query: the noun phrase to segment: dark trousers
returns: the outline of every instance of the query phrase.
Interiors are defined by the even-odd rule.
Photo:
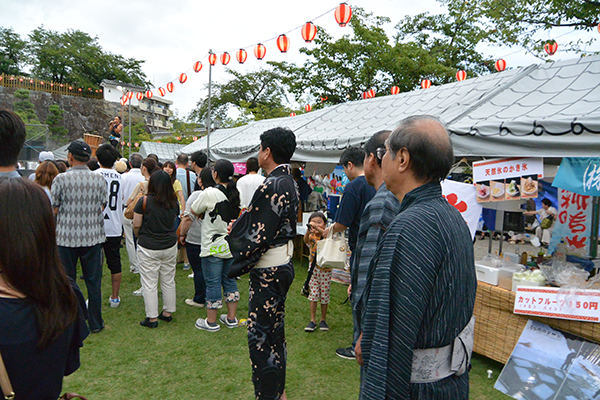
[[[288,264],[269,268],[254,268],[250,273],[248,340],[250,357],[252,364],[252,378],[254,385],[256,399],[268,399],[279,400],[285,388],[285,381],[287,354],[284,325],[285,305],[286,296],[294,278],[294,270],[291,260]]]
[[[58,246],[58,254],[68,276],[76,282],[77,274],[76,268],[78,259],[81,262],[82,270],[87,288],[89,301],[88,308],[89,317],[88,322],[89,328],[92,332],[100,330],[104,325],[101,312],[101,282],[102,276],[101,253],[102,249],[101,244],[88,247],[82,247],[74,248],[70,247]]]
[[[107,265],[112,275],[121,273],[122,271],[120,255],[120,249],[122,237],[108,237],[106,242],[102,243],[102,247],[104,251],[105,256]]]
[[[201,260],[200,255],[201,247],[198,245],[187,243],[186,246],[186,251],[188,258],[190,264],[194,274],[194,282],[195,292],[194,296],[193,301],[200,304],[204,304],[206,299],[206,286],[202,268]]]

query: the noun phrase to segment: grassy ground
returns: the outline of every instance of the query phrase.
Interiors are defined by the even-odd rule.
[[[193,295],[193,280],[187,277],[190,271],[182,271],[180,264],[177,268],[177,310],[171,323],[159,321],[158,329],[143,328],[138,322],[145,318],[143,299],[132,295],[133,290],[140,288],[139,276],[129,273],[126,251],[122,249],[123,270],[122,301],[120,308],[112,309],[108,305],[110,290],[110,273],[104,268],[103,289],[105,330],[98,334],[90,335],[81,351],[82,365],[78,371],[65,379],[63,390],[77,392],[91,399],[138,399],[161,398],[204,399],[254,399],[245,328],[223,329],[215,333],[196,330],[194,324],[198,317],[206,317],[206,311],[185,305],[184,300]],[[286,390],[290,399],[351,399],[359,397],[359,368],[355,362],[337,357],[334,350],[350,345],[352,331],[351,306],[342,303],[345,299],[346,286],[332,283],[330,305],[327,319],[331,331],[323,332],[305,333],[303,329],[309,321],[308,300],[299,294],[306,275],[306,261],[304,267],[296,266],[296,276],[286,303],[286,333],[288,344],[288,360]],[[502,365],[483,357],[475,356],[471,373],[471,399],[498,399],[508,398],[492,388],[501,370]],[[238,318],[247,318],[248,280],[245,275],[238,283],[241,296],[237,314]],[[487,369],[493,370],[493,379],[487,379]],[[80,286],[85,293],[85,284],[79,279]]]

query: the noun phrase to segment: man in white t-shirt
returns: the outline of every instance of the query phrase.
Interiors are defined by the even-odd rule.
[[[239,179],[236,186],[240,194],[240,206],[243,210],[248,207],[256,190],[263,182],[265,178],[261,175],[258,174],[259,168],[258,159],[255,157],[250,157],[246,163],[246,168],[247,174]]]
[[[116,171],[111,168],[119,158],[119,153],[111,144],[107,143],[99,147],[95,154],[101,167],[94,172],[103,176],[107,183],[108,203],[103,212],[106,240],[102,245],[104,252],[107,265],[111,273],[112,293],[109,299],[109,305],[114,308],[120,306],[120,300],[119,293],[122,276],[121,267],[120,250],[123,228],[122,220],[123,210],[123,193],[122,176]]]
[[[122,175],[123,204],[125,205],[138,183],[143,182],[146,178],[141,174],[141,169],[143,158],[139,153],[132,153],[129,158],[129,162],[131,167],[130,171]],[[128,219],[123,216],[122,221],[126,241],[126,245],[131,273],[137,273],[138,269],[135,240],[132,228],[133,221],[132,219]]]

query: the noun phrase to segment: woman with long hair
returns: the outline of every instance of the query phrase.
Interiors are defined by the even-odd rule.
[[[206,303],[207,319],[198,318],[195,325],[198,329],[215,332],[221,329],[217,323],[217,310],[222,307],[224,295],[228,313],[220,316],[220,322],[230,329],[238,326],[236,315],[237,304],[240,298],[236,280],[227,277],[233,260],[226,240],[228,224],[239,215],[240,208],[239,193],[233,180],[234,168],[233,164],[226,160],[217,160],[211,174],[217,186],[204,189],[195,201],[191,208],[194,214],[203,218],[202,227],[201,250],[202,270],[204,275],[206,287]]]
[[[174,220],[179,214],[179,207],[169,175],[165,171],[158,170],[151,175],[148,186],[148,194],[139,200],[134,210],[133,230],[138,239],[137,255],[139,262],[139,269],[145,306],[146,318],[139,324],[149,328],[157,328],[159,319],[168,322],[172,321],[172,313],[176,311],[176,301],[175,272],[177,249],[177,240],[174,225]],[[159,277],[163,298],[163,311],[158,314],[158,298],[157,289]]]
[[[51,198],[50,191],[53,179],[59,174],[59,170],[52,161],[45,161],[39,165],[35,172],[35,182],[39,184],[45,191],[49,198]]]
[[[185,201],[183,192],[183,188],[180,182],[176,177],[176,165],[171,161],[166,161],[162,166],[163,170],[168,173],[172,183],[173,189],[178,199],[181,211],[185,209]]]
[[[25,179],[0,179],[0,196],[2,203],[0,210],[0,234],[3,238],[0,242],[0,352],[17,399],[46,399],[57,400],[62,388],[63,375],[68,375],[80,368],[79,349],[89,333],[75,292],[59,259],[56,241],[56,225],[50,202],[47,196],[39,186]],[[15,227],[20,227],[16,234]]]

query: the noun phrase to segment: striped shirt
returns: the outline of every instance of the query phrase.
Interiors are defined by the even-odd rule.
[[[72,167],[66,172],[58,175],[53,181],[51,191],[53,207],[58,208],[56,232],[57,245],[67,247],[87,247],[102,243],[106,241],[105,233],[103,208],[108,202],[107,184],[102,176],[90,171],[86,165]]]
[[[362,375],[360,399],[468,399],[468,373],[458,376],[454,375],[437,382],[421,384],[410,384],[413,349],[439,348],[451,344],[472,317],[477,285],[474,263],[473,248],[468,227],[458,211],[443,198],[440,183],[429,183],[412,190],[403,199],[399,213],[381,239],[373,259],[373,268],[369,273],[363,299],[361,347],[365,364]]]
[[[400,208],[400,203],[397,197],[387,189],[384,182],[379,188],[373,198],[367,204],[363,212],[361,219],[356,250],[355,249],[357,263],[351,273],[352,292],[351,296],[352,302],[356,306],[363,292],[366,283],[368,271],[379,241],[389,225],[399,212]]]

